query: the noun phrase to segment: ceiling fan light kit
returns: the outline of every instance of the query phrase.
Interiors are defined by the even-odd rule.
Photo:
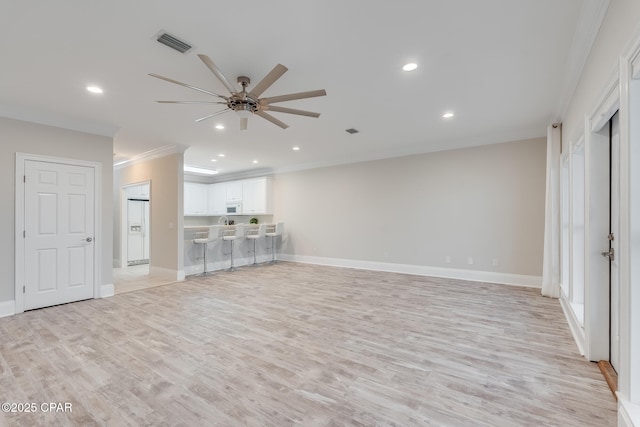
[[[241,106],[234,110],[240,118],[244,118],[247,119],[251,117],[254,111],[251,110],[249,106]]]
[[[151,73],[150,76],[220,98],[225,101],[156,101],[160,103],[193,104],[217,104],[226,105],[226,108],[195,120],[199,122],[225,113],[233,110],[240,118],[240,130],[246,130],[249,118],[255,115],[267,120],[285,130],[289,126],[267,112],[268,111],[285,113],[317,118],[320,113],[283,107],[272,106],[276,103],[321,96],[325,96],[326,92],[324,89],[263,98],[259,97],[288,70],[283,64],[276,65],[250,92],[246,91],[251,81],[249,77],[239,76],[237,81],[241,88],[240,92],[229,81],[220,70],[207,55],[199,54],[198,56],[202,61],[226,88],[230,92],[230,96],[225,96],[194,86],[177,81],[166,77]]]

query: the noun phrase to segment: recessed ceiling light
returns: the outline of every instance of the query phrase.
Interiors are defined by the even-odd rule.
[[[225,154],[221,153],[217,155],[220,157],[225,157]]]
[[[225,128],[224,125],[220,124],[217,124],[215,127],[216,129],[221,130]]]
[[[415,63],[408,63],[404,65],[403,68],[404,71],[412,71],[416,69],[417,69],[418,65]]]
[[[213,175],[218,174],[217,170],[208,169],[204,168],[185,165],[183,170],[185,171],[183,172],[197,173],[195,174]]]
[[[101,87],[93,86],[87,86],[86,89],[88,91],[97,94],[101,94],[103,93],[103,89],[99,88]]]
[[[252,162],[253,164],[257,164],[258,162],[258,160],[253,160]]]
[[[292,150],[297,151],[301,150],[300,149],[300,147],[296,146],[292,147]]]
[[[217,162],[217,159],[213,158],[215,159],[211,159],[212,162]]]
[[[443,114],[442,117],[446,119],[454,117],[454,113],[452,112],[447,112]]]

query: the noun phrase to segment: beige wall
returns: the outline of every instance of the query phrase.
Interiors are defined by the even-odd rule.
[[[275,180],[275,220],[285,221],[286,235],[283,252],[292,255],[382,262],[540,276],[542,272],[546,146],[546,138],[529,140],[376,161],[276,175]],[[468,265],[468,257],[473,257],[474,265]],[[498,259],[498,266],[493,265],[493,259]],[[448,255],[451,263],[444,262]]]
[[[180,153],[138,163],[131,166],[116,170],[114,174],[113,199],[114,234],[113,259],[119,259],[121,250],[120,237],[121,188],[127,185],[146,181],[150,181],[150,266],[177,272],[183,272],[183,240],[183,154]]]
[[[606,14],[589,56],[579,83],[563,120],[563,142],[570,142],[584,126],[584,116],[592,113],[609,80],[619,69],[618,59],[627,45],[640,29],[640,0],[611,0]]]
[[[111,258],[112,250],[112,178],[113,145],[112,138],[0,117],[0,193],[5,195],[0,217],[0,271],[4,272],[0,283],[0,302],[14,300],[15,279],[14,270],[15,258],[14,254],[15,196],[15,152],[97,162],[102,164],[102,224],[96,224],[101,228],[102,242],[98,242],[102,249],[101,281],[100,285],[108,285],[113,283],[112,278]]]

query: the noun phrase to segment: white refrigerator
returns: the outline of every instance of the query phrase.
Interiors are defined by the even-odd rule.
[[[149,200],[139,199],[135,199],[129,198],[127,208],[128,215],[127,234],[127,265],[148,264],[149,260]]]

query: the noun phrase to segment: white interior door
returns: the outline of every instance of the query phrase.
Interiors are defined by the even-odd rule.
[[[619,339],[620,332],[619,325],[620,292],[619,289],[619,266],[618,262],[619,246],[619,214],[620,192],[619,174],[620,152],[619,116],[616,113],[611,120],[611,192],[610,207],[611,211],[610,220],[611,228],[610,251],[613,255],[610,259],[610,362],[614,369],[618,372],[619,362],[619,352],[620,348]]]
[[[24,309],[26,310],[70,302],[94,297],[94,228],[95,224],[94,191],[95,169],[90,167],[31,160],[25,160],[24,211]]]

